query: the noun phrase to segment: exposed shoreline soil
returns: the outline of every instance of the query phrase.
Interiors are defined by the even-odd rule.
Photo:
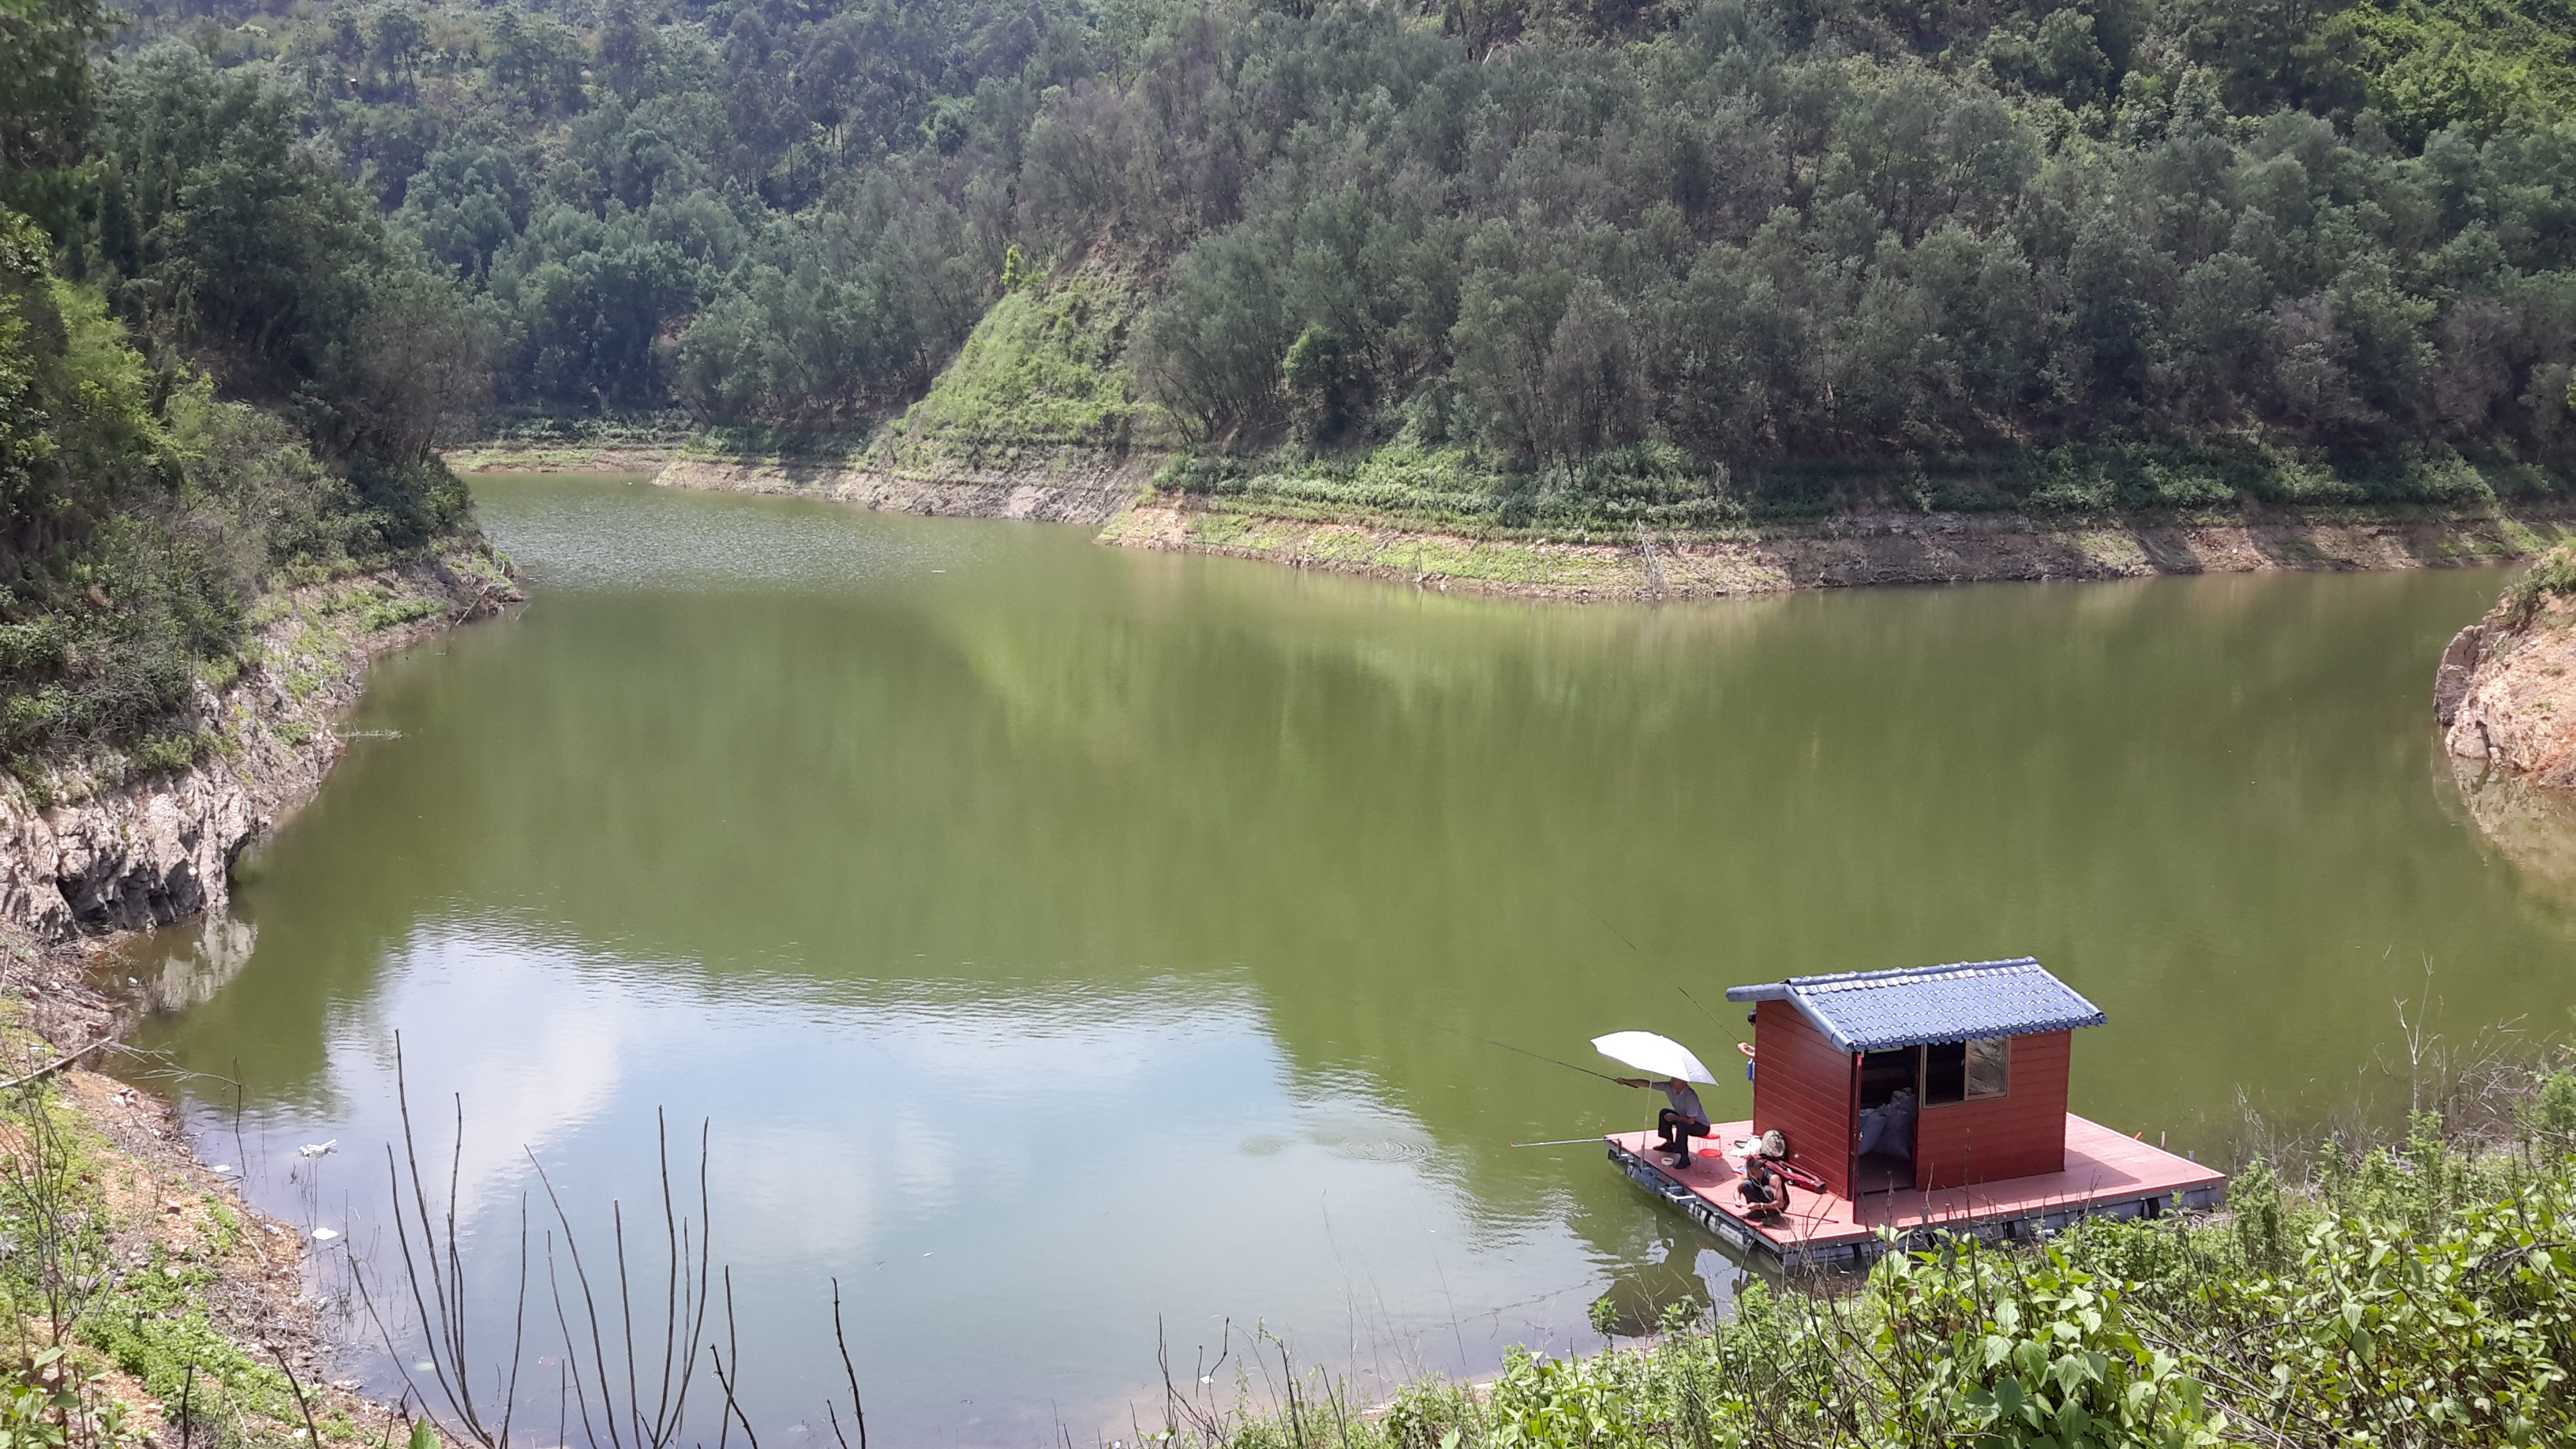
[[[1645,535],[1616,542],[1480,538],[1361,522],[1282,519],[1165,495],[1144,499],[1107,527],[1103,540],[1129,546],[1211,553],[1406,580],[1423,585],[1536,598],[1628,601],[1724,597],[1820,588],[1997,581],[2084,580],[2283,570],[2386,570],[2496,563],[2526,557],[2576,527],[2576,515],[2436,516],[2421,509],[2326,516],[2268,512],[2058,522],[2020,514],[1864,513],[1709,537]]]
[[[121,1273],[193,1272],[190,1296],[212,1330],[258,1365],[287,1365],[327,1442],[373,1449],[405,1439],[400,1410],[363,1397],[358,1380],[332,1377],[340,1344],[308,1289],[305,1233],[262,1213],[244,1198],[237,1173],[217,1173],[190,1146],[180,1112],[168,1101],[125,1085],[90,1059],[51,1074],[60,1097],[94,1138],[83,1150],[85,1175],[98,1185],[105,1212],[102,1247]],[[15,1079],[98,1039],[119,1039],[132,1024],[132,1003],[109,997],[83,976],[82,953],[0,927],[0,998],[14,1004],[14,1028],[0,1031],[0,1079]],[[310,1442],[298,1410],[247,1400],[236,1383],[225,1396],[232,1427],[247,1444],[295,1449]],[[145,1444],[175,1445],[176,1408],[122,1369],[113,1369],[102,1386],[136,1411],[131,1423]],[[199,1443],[214,1438],[224,1421],[194,1426]],[[207,1395],[220,1389],[208,1364]]]
[[[1103,525],[1128,506],[1145,486],[1153,461],[1056,454],[1038,464],[998,469],[920,469],[787,460],[729,460],[680,458],[663,467],[653,480],[659,486],[705,491],[745,492],[827,498],[877,510],[923,515],[1007,519]]]
[[[0,1080],[13,1081],[126,1035],[144,1009],[165,1006],[158,980],[129,991],[101,989],[101,968],[141,932],[202,915],[209,950],[247,946],[246,931],[225,920],[231,864],[244,848],[308,799],[346,746],[336,724],[361,694],[368,661],[520,600],[506,561],[478,539],[420,559],[272,593],[255,606],[256,637],[242,673],[219,693],[201,686],[196,723],[203,745],[190,768],[93,785],[97,761],[66,765],[32,788],[16,778],[0,779]],[[308,1288],[305,1234],[258,1211],[243,1197],[238,1176],[218,1173],[196,1155],[175,1105],[117,1082],[91,1057],[52,1073],[60,1094],[91,1134],[83,1171],[103,1196],[105,1244],[119,1274],[200,1274],[189,1299],[245,1362],[285,1368],[327,1442],[370,1447],[405,1437],[398,1410],[363,1399],[357,1380],[330,1378],[338,1346]],[[230,1392],[232,1427],[248,1445],[309,1445],[302,1408]],[[169,1442],[170,1406],[129,1373],[111,1369],[102,1386],[135,1409],[143,1443]]]
[[[866,459],[729,458],[613,448],[543,454],[489,447],[452,452],[450,464],[467,471],[648,471],[662,487],[827,498],[891,512],[1096,524],[1104,544],[1245,558],[1412,583],[1423,587],[1565,601],[1657,600],[1724,597],[1818,588],[1994,581],[2091,580],[2211,573],[2451,567],[2519,561],[2576,532],[2576,509],[2445,512],[2421,507],[2217,510],[2193,515],[2055,519],[2018,513],[1865,512],[1695,536],[1639,534],[1628,538],[1477,537],[1396,519],[1290,517],[1220,499],[1155,490],[1160,454],[1103,454],[1068,448],[992,467],[948,462],[920,468]]]
[[[2510,777],[2530,790],[2576,800],[2576,758],[2576,599],[2543,596],[2524,611],[2510,594],[2482,619],[2462,630],[2446,649],[2436,679],[2435,704],[2447,751],[2455,760]]]
[[[442,458],[456,473],[487,472],[569,473],[654,473],[685,454],[679,444],[588,444],[485,442],[447,451]]]
[[[2449,776],[2460,806],[2482,835],[2548,898],[2576,905],[2576,600],[2538,586],[2561,566],[2565,547],[2512,586],[2482,618],[2459,631],[2446,648],[2435,673],[2433,700]]]
[[[367,661],[458,623],[491,615],[520,596],[499,556],[478,542],[440,554],[267,595],[255,609],[256,636],[243,672],[219,693],[200,685],[195,724],[201,742],[195,763],[184,769],[100,783],[75,764],[33,786],[14,777],[0,778],[0,921],[43,941],[158,928],[207,911],[220,916],[229,899],[228,869],[246,846],[309,797],[345,746],[335,723],[361,693]]]
[[[868,459],[730,459],[615,448],[532,454],[487,446],[447,454],[465,472],[653,472],[657,485],[715,492],[767,492],[947,518],[1019,518],[1099,525],[1102,544],[1251,559],[1451,590],[1563,601],[1644,601],[1877,585],[2126,578],[2276,570],[2396,570],[2515,562],[2576,531],[2576,507],[2514,513],[2441,513],[2424,508],[2242,511],[2061,521],[2018,513],[1849,513],[1808,523],[1773,523],[1711,536],[1641,536],[1619,540],[1476,536],[1379,518],[1291,518],[1220,500],[1153,490],[1160,454],[1092,454],[1079,448],[1044,452],[1031,462],[894,467]]]

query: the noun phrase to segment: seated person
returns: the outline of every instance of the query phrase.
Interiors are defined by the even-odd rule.
[[[1786,1180],[1772,1168],[1767,1158],[1755,1154],[1746,1160],[1743,1180],[1739,1185],[1739,1194],[1750,1216],[1777,1215],[1786,1211],[1790,1203],[1789,1186]]]
[[[1713,1129],[1695,1091],[1686,1081],[1675,1078],[1658,1083],[1648,1079],[1613,1078],[1619,1084],[1635,1088],[1656,1087],[1667,1096],[1669,1105],[1658,1112],[1657,1127],[1663,1150],[1677,1155],[1666,1165],[1686,1169],[1691,1161],[1690,1138],[1711,1136]]]

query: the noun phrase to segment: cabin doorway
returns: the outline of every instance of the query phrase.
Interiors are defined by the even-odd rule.
[[[1923,1054],[1919,1046],[1864,1054],[1860,1059],[1857,1128],[1853,1179],[1855,1195],[1912,1188],[1916,1180],[1915,1163],[1916,1128],[1922,1094],[1921,1078]]]

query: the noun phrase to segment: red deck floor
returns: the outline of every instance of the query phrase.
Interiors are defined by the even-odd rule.
[[[2180,1193],[2207,1200],[2225,1174],[2069,1113],[2065,1171],[1952,1189],[1867,1194],[1860,1202],[1795,1188],[1790,1212],[1780,1219],[1755,1223],[1744,1218],[1735,1188],[1742,1174],[1710,1144],[1685,1169],[1671,1168],[1651,1131],[1609,1135],[1612,1152],[1635,1177],[1639,1166],[1663,1181],[1649,1187],[1679,1186],[1719,1215],[1711,1225],[1732,1241],[1740,1232],[1755,1238],[1768,1254],[1791,1263],[1845,1257],[1852,1245],[1871,1244],[1882,1225],[1902,1230],[2063,1220],[2093,1211],[2118,1211],[2126,1217],[2141,1201]],[[1750,1122],[1719,1124],[1710,1142],[1733,1142],[1752,1135]]]

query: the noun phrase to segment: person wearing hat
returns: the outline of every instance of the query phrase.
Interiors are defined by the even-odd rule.
[[[1767,1156],[1757,1152],[1747,1158],[1739,1193],[1750,1217],[1783,1213],[1789,1205],[1789,1184],[1781,1174],[1774,1170]]]
[[[1690,1084],[1676,1077],[1659,1082],[1644,1078],[1612,1078],[1619,1084],[1633,1088],[1656,1087],[1666,1095],[1669,1105],[1658,1113],[1657,1127],[1663,1149],[1676,1155],[1665,1165],[1687,1169],[1691,1160],[1690,1138],[1710,1136],[1713,1129],[1697,1094]]]

